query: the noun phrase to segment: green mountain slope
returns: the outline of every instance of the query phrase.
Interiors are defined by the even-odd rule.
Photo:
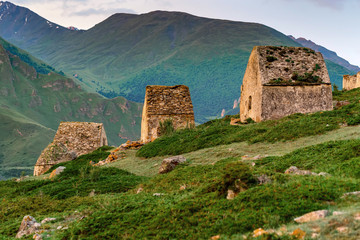
[[[0,118],[1,126],[0,137],[1,141],[0,150],[0,178],[16,176],[24,169],[26,173],[30,173],[33,166],[42,149],[50,142],[54,135],[60,121],[91,121],[104,123],[110,144],[118,145],[128,139],[134,140],[139,139],[142,105],[132,102],[120,97],[109,100],[95,93],[88,93],[84,91],[72,80],[52,71],[50,67],[0,38]],[[48,70],[48,74],[41,74],[34,70],[40,67]],[[19,54],[14,56],[10,51]],[[25,59],[29,63],[26,63],[21,59]]]
[[[299,46],[301,45],[276,30],[260,24],[211,19],[194,16],[185,13],[157,11],[139,15],[127,14],[116,14],[86,31],[72,31],[47,23],[46,19],[37,16],[25,23],[27,16],[34,15],[31,11],[8,3],[8,10],[3,6],[4,14],[10,11],[14,14],[6,14],[0,22],[0,35],[53,66],[82,81],[82,87],[89,91],[96,91],[108,97],[121,96],[137,102],[142,102],[144,97],[144,89],[146,85],[155,84],[166,85],[185,84],[189,86],[192,96],[196,118],[196,122],[203,122],[212,117],[220,115],[222,109],[231,110],[234,100],[240,97],[240,87],[250,53],[254,45],[276,45]],[[331,80],[341,87],[342,75],[351,72],[334,64],[330,64]],[[16,21],[16,29],[8,26]],[[38,29],[31,35],[31,28]],[[42,31],[38,26],[43,26]]]

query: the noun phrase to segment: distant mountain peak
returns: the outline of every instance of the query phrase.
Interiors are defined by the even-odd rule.
[[[360,67],[355,65],[350,64],[348,61],[338,56],[336,52],[330,50],[322,46],[315,43],[314,42],[303,37],[295,38],[294,36],[290,35],[288,37],[305,47],[311,48],[312,49],[323,54],[324,58],[340,65],[351,71],[355,72],[359,72],[360,71]]]

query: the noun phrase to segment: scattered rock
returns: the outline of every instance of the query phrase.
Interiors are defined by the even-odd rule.
[[[294,236],[296,239],[304,239],[306,235],[306,232],[305,232],[299,228],[297,229],[295,229],[290,235]]]
[[[228,190],[227,196],[226,199],[231,200],[232,200],[236,197],[236,193],[232,190]]]
[[[318,233],[312,233],[311,237],[312,239],[316,239],[319,238],[320,234]]]
[[[231,118],[230,125],[241,125],[242,123],[241,124],[241,119]]]
[[[24,176],[23,176],[17,179],[15,179],[16,182],[20,182],[24,180],[30,176],[28,175]]]
[[[212,235],[211,240],[216,240],[220,239],[220,235],[215,235],[217,236],[213,236]]]
[[[63,227],[62,230],[66,230],[70,228],[68,227]]]
[[[339,226],[341,227],[337,227],[336,230],[340,233],[348,233],[349,232],[349,228],[344,226]]]
[[[268,234],[268,232],[261,228],[259,228],[253,231],[253,236],[254,238],[264,235]]]
[[[20,238],[27,235],[38,233],[39,229],[41,226],[41,224],[37,222],[35,218],[29,215],[25,216],[24,216],[17,234],[16,233],[16,238]]]
[[[247,155],[243,155],[245,156],[241,156],[242,160],[248,160],[249,156]]]
[[[120,152],[121,147],[119,147],[114,150],[110,152],[109,156],[104,160],[102,160],[97,163],[95,163],[92,161],[89,163],[93,166],[102,166],[118,160],[123,159],[127,156],[126,155],[124,151],[122,151]]]
[[[337,109],[350,104],[350,102],[346,100],[344,101],[333,101],[334,108],[335,108]]]
[[[94,189],[89,193],[89,197],[94,197],[95,195],[95,189]]]
[[[316,225],[311,227],[311,231],[316,233],[320,233],[321,229],[319,226]]]
[[[263,174],[258,177],[257,178],[258,181],[260,185],[267,184],[271,183],[272,182],[271,178],[264,174]]]
[[[255,167],[254,166],[257,164],[255,162],[251,162],[251,166]]]
[[[338,211],[334,211],[333,213],[333,217],[334,216],[344,215],[346,213],[344,212]]]
[[[317,174],[312,172],[308,170],[301,170],[296,167],[296,166],[292,166],[286,170],[285,173],[285,174],[298,175],[317,175]]]
[[[141,148],[144,144],[143,142],[139,141],[129,141],[131,140],[128,141],[124,144],[120,145],[120,147],[119,147],[121,150],[134,149],[136,150]]]
[[[63,166],[59,166],[59,167],[52,171],[49,177],[49,179],[51,179],[63,172],[63,171],[67,168]]]
[[[41,223],[41,224],[45,224],[49,222],[55,221],[57,219],[55,218],[46,218],[42,220]]]
[[[355,213],[354,218],[355,220],[360,221],[360,211],[359,213]]]
[[[299,223],[303,223],[313,221],[324,218],[328,215],[329,211],[327,210],[318,210],[320,211],[315,211],[311,212],[299,217],[294,219],[295,222]]]
[[[252,160],[258,160],[262,158],[261,155],[258,155],[254,157],[253,156]]]
[[[153,196],[159,196],[157,197],[162,196],[165,194],[161,193],[154,193]]]
[[[354,196],[359,196],[360,195],[360,191],[355,191],[357,192],[350,192],[343,194],[344,195],[340,198],[345,198],[345,197],[353,195]]]
[[[57,229],[57,230],[61,230],[62,228],[62,226],[58,226]]]
[[[320,172],[319,174],[312,172],[308,170],[301,170],[296,167],[296,166],[292,166],[286,170],[285,173],[285,174],[298,175],[306,175],[323,176],[331,176],[331,175],[325,172]]]
[[[175,169],[175,167],[179,164],[186,162],[186,158],[184,156],[180,155],[176,156],[164,159],[159,169],[159,174],[162,174],[167,173]]]
[[[142,192],[143,190],[143,188],[141,186],[139,189],[138,187],[136,194],[138,194]]]
[[[33,235],[33,239],[36,240],[42,240],[43,239],[41,235],[37,233]]]

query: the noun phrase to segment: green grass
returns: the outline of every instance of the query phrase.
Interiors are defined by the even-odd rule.
[[[336,206],[342,207],[350,207],[356,199],[341,199],[344,193],[358,190],[360,182],[358,164],[360,140],[344,140],[325,143],[300,149],[283,156],[266,158],[256,161],[256,166],[251,166],[241,160],[240,156],[228,158],[224,156],[221,160],[211,164],[206,164],[206,160],[200,165],[192,161],[179,165],[173,172],[149,177],[141,177],[120,169],[114,168],[114,164],[101,168],[89,166],[89,161],[97,161],[107,156],[109,147],[101,148],[91,154],[84,155],[71,162],[63,163],[67,168],[62,174],[53,180],[40,180],[24,181],[19,183],[10,181],[0,182],[0,194],[2,198],[0,205],[0,236],[14,236],[23,216],[29,213],[40,221],[46,217],[56,217],[60,219],[52,226],[65,225],[70,229],[51,233],[54,239],[91,239],[95,238],[164,239],[206,239],[219,234],[223,237],[237,239],[257,228],[276,228],[284,224],[293,224],[292,219],[310,211],[322,209],[336,210]],[[324,171],[332,174],[326,177],[314,176],[292,176],[283,174],[286,168],[292,165],[316,172]],[[236,189],[234,184],[241,182],[244,191],[230,201],[226,199],[227,189]],[[265,174],[271,179],[270,183],[259,185],[257,177]],[[148,171],[139,162],[133,161],[134,169],[138,164],[138,174]],[[80,216],[86,216],[81,220],[65,221],[73,217],[75,209]],[[95,197],[87,196],[95,188]],[[139,187],[144,189],[141,193],[136,194]],[[161,193],[154,197],[153,193]]]
[[[345,141],[334,141],[308,147],[304,149],[300,149],[280,157],[271,157],[265,158],[257,162],[257,163],[261,165],[266,169],[275,172],[283,172],[291,166],[296,166],[302,169],[311,170],[318,173],[321,172],[326,172],[337,177],[352,178],[360,178],[360,167],[359,163],[360,159],[360,140],[349,140]]]

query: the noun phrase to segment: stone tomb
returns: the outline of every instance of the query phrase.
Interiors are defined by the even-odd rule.
[[[107,137],[102,123],[82,122],[61,122],[53,141],[44,149],[38,159],[34,169],[34,177],[44,173],[54,165],[63,162],[70,161],[81,155],[89,153],[104,145],[108,145]]]
[[[169,86],[158,86],[154,85],[152,86],[147,86],[146,91],[142,115],[141,134],[141,140],[144,144],[152,141],[159,137],[160,133],[159,127],[161,122],[171,119],[174,129],[184,128],[194,126],[194,113],[189,88],[183,85]]]
[[[262,46],[255,46],[252,51],[248,63],[241,88],[240,115],[241,121],[244,122],[250,118],[257,122],[273,119],[278,119],[296,113],[308,113],[312,112],[332,110],[332,89],[327,69],[322,55],[308,48],[298,47],[284,47]]]
[[[356,73],[358,74],[352,75],[344,75],[343,78],[343,89],[346,90],[350,90],[355,88],[359,88],[360,86],[360,72]]]

